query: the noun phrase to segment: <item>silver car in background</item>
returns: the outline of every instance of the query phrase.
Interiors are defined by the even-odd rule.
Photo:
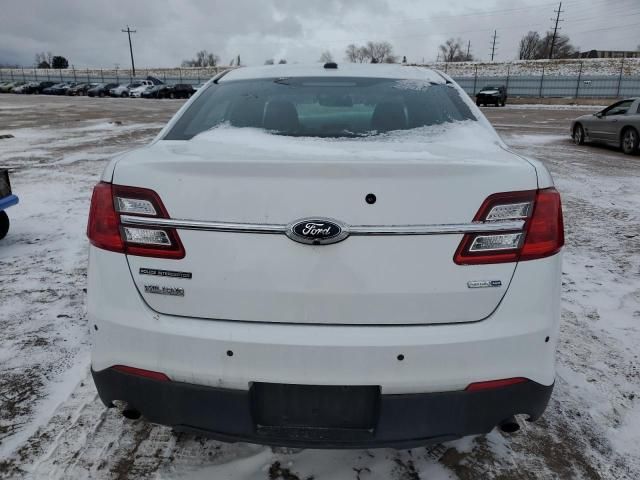
[[[633,154],[638,152],[640,137],[640,98],[631,98],[617,102],[601,111],[594,114],[584,115],[572,121],[571,130],[572,138],[577,145],[581,145],[587,142],[594,142],[603,143],[621,148],[625,154]]]

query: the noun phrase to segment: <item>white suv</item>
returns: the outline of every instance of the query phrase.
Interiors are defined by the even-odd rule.
[[[223,439],[277,445],[325,447],[415,446],[489,431],[497,425],[515,430],[514,414],[526,414],[534,421],[545,409],[554,384],[554,354],[558,332],[563,225],[560,198],[544,165],[509,151],[476,106],[446,74],[423,68],[387,65],[272,66],[237,69],[214,78],[185,104],[151,144],[112,160],[93,193],[88,228],[90,247],[88,314],[93,337],[92,370],[99,395],[107,407],[119,402],[127,415]]]

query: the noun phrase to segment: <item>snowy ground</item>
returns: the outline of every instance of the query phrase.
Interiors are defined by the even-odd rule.
[[[567,236],[563,284],[563,313],[556,388],[546,415],[536,424],[525,424],[520,433],[509,437],[497,432],[433,447],[410,450],[291,451],[244,444],[231,445],[183,434],[175,435],[169,429],[124,419],[114,410],[106,411],[98,400],[89,374],[88,335],[84,308],[87,244],[84,233],[90,191],[107,159],[116,152],[146,143],[182,102],[46,97],[4,95],[0,97],[0,134],[11,133],[16,138],[0,139],[0,166],[10,166],[14,188],[23,203],[9,210],[14,225],[0,248],[0,478],[66,478],[326,479],[548,479],[640,479],[640,187],[640,156],[630,158],[610,148],[571,145],[567,136],[568,119],[583,114],[585,109],[486,108],[485,112],[512,148],[543,160],[549,166],[563,195]]]

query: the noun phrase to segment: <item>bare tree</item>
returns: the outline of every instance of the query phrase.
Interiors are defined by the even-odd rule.
[[[529,31],[526,35],[521,38],[519,46],[519,60],[529,60],[536,59],[536,57],[540,42],[541,41],[539,33],[534,31]]]
[[[334,61],[332,55],[330,51],[323,51],[321,55],[319,61],[321,63],[329,63]]]
[[[538,32],[530,31],[520,40],[519,53],[519,58],[523,60],[545,59],[549,58],[553,37],[553,32],[549,31],[542,38]],[[557,59],[569,58],[574,57],[578,50],[571,44],[568,36],[558,34],[555,40],[552,58]]]
[[[41,53],[36,53],[35,57],[35,61],[37,68],[51,68],[53,61],[53,56],[51,52],[39,52]]]
[[[353,44],[348,45],[345,52],[346,58],[349,61],[353,63],[363,63],[367,62],[374,63],[393,63],[397,62],[397,58],[393,53],[393,46],[388,42],[370,42],[363,46],[357,46]]]
[[[471,54],[467,55],[463,48],[461,38],[456,39],[452,37],[445,41],[445,43],[440,45],[439,49],[445,62],[454,62],[469,61],[473,60],[473,56]]]
[[[355,44],[352,44],[348,45],[345,51],[346,60],[352,63],[359,63],[359,49]]]
[[[574,56],[577,50],[570,42],[569,36],[558,34],[556,37],[553,50],[553,59],[557,59],[570,58]],[[536,54],[536,59],[542,59],[549,58],[553,37],[553,32],[547,32],[544,37],[540,40]]]
[[[213,67],[217,66],[220,61],[220,57],[218,55],[211,53],[206,50],[201,50],[196,53],[196,58],[182,61],[182,67]]]
[[[287,60],[285,59],[280,59],[278,63],[279,64],[287,64]]]
[[[264,63],[264,65],[274,65],[274,59],[267,59]]]
[[[396,58],[393,54],[393,49],[392,45],[388,42],[373,42],[369,41],[364,48],[365,48],[370,62],[373,63],[395,63]]]

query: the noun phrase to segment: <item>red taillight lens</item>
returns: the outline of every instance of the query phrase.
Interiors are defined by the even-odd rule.
[[[126,366],[121,365],[117,365],[110,368],[119,372],[150,379],[158,381],[168,382],[170,379],[166,374],[159,372],[152,371]]]
[[[553,255],[559,251],[564,244],[564,233],[563,218],[560,194],[553,188],[538,191],[532,218],[527,222],[527,232],[526,239],[521,251],[519,261],[529,260],[547,257]]]
[[[87,234],[92,244],[99,248],[131,255],[173,259],[180,259],[186,255],[176,229],[165,228],[139,227],[123,225],[121,219],[121,215],[163,218],[169,218],[168,213],[158,195],[152,190],[141,188],[116,185],[101,182],[94,188],[87,230]]]
[[[518,378],[513,378],[481,382],[473,383],[467,386],[468,387],[464,390],[468,392],[473,392],[489,390],[501,388],[517,384],[524,383],[528,381],[528,379],[520,377],[516,377]]]
[[[474,218],[474,221],[490,222],[495,221],[525,220],[524,229],[511,232],[502,232],[465,235],[454,256],[454,263],[461,265],[474,265],[513,262],[543,258],[557,253],[564,244],[563,223],[560,196],[554,188],[548,189],[494,194],[487,198]]]
[[[91,244],[99,248],[112,251],[124,253],[124,244],[121,238],[119,217],[114,208],[112,192],[112,184],[101,182],[96,185],[93,191],[87,228],[87,235]]]

